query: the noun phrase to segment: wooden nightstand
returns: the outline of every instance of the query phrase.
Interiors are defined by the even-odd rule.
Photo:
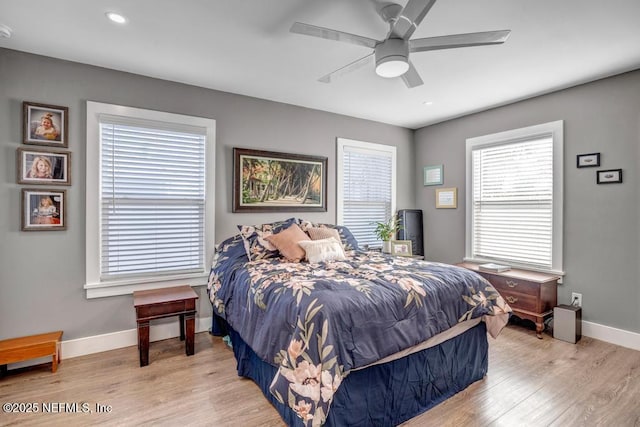
[[[180,339],[185,341],[186,356],[194,355],[195,320],[197,295],[191,286],[185,285],[175,287],[138,291],[133,292],[134,305],[136,312],[140,366],[147,366],[149,362],[149,324],[151,320],[174,316],[179,316],[180,325]]]
[[[481,275],[492,284],[513,310],[513,314],[521,318],[533,321],[536,326],[536,334],[538,338],[543,339],[541,334],[544,329],[544,321],[553,316],[553,310],[557,303],[557,283],[561,276],[517,269],[512,269],[501,273],[481,271],[476,263],[465,262],[456,265],[473,271]]]

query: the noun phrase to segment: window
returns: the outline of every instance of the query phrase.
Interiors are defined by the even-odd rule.
[[[208,263],[211,257],[207,250],[209,236],[213,236],[213,170],[215,150],[215,120],[91,102],[87,102],[87,282],[85,286],[88,298],[130,293],[134,290],[184,283],[187,278],[191,284],[200,285],[206,282]]]
[[[479,262],[494,261],[518,267],[562,274],[562,209],[563,121],[549,123],[470,139],[466,143],[467,188],[466,197],[466,260]]]
[[[395,210],[396,158],[396,147],[338,138],[337,181],[337,223],[348,227],[357,239],[360,246],[366,245],[380,246],[381,242],[377,238],[374,232],[376,222],[390,219]]]

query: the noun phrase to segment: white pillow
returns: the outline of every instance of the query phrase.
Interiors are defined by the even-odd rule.
[[[317,240],[307,240],[299,241],[298,244],[305,250],[308,261],[312,263],[316,263],[334,260],[345,260],[346,258],[344,251],[340,242],[335,239],[334,237]]]

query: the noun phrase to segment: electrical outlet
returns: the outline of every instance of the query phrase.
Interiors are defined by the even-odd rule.
[[[575,305],[574,304],[580,307],[582,307],[582,294],[573,292],[575,293],[572,293],[571,302],[572,305]]]

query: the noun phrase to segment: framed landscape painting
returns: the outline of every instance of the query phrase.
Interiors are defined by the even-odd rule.
[[[234,148],[234,165],[233,212],[303,211],[327,211],[327,157],[322,157],[238,148]]]

